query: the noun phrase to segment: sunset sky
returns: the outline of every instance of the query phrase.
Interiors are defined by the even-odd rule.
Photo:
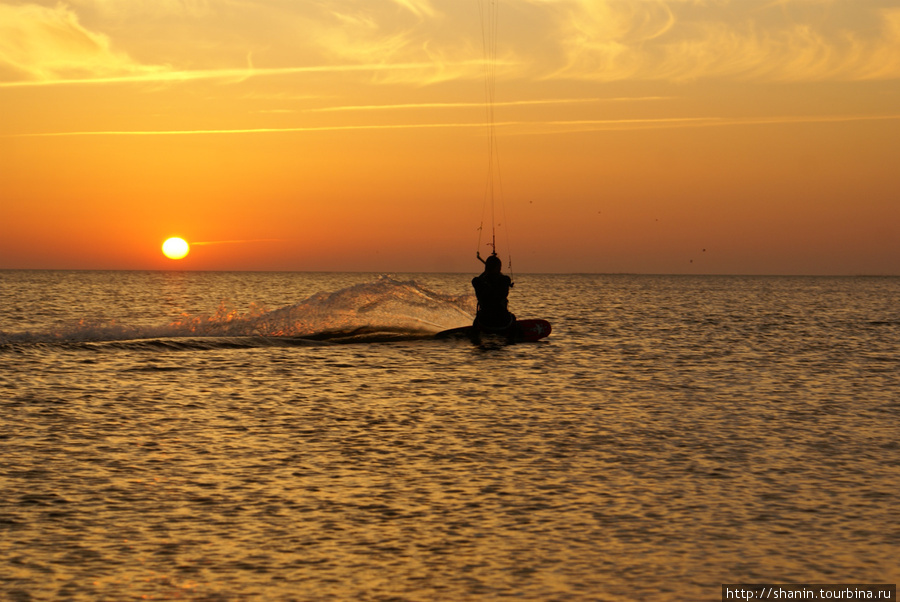
[[[476,250],[491,251],[479,237],[488,168],[482,12],[492,10],[489,0],[87,0],[32,2],[6,1],[0,7],[0,268],[377,271],[477,271]],[[498,0],[495,115],[501,170],[496,195],[499,249],[518,272],[761,274],[900,274],[900,0]],[[194,244],[185,260],[166,259],[159,246],[172,235]]]

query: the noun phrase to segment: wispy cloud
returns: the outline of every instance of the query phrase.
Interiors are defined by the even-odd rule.
[[[212,9],[205,0],[175,0],[130,2],[125,0],[73,0],[79,10],[92,11],[94,24],[106,23],[121,34],[118,48],[108,36],[83,26],[75,9],[61,3],[52,9],[36,4],[0,5],[0,72],[7,70],[0,87],[12,87],[130,82],[183,82],[213,79],[241,81],[249,77],[320,72],[363,72],[371,83],[401,83],[424,84],[480,75],[482,64],[475,55],[433,40],[434,27],[422,23],[439,19],[439,14],[428,0],[379,0],[362,8],[357,3],[339,0],[295,5],[262,2],[250,11],[248,6],[232,3],[232,10],[246,17],[235,30],[234,17]],[[179,36],[196,35],[198,39],[190,54],[178,53],[177,48],[185,43],[183,36],[161,46],[169,31],[164,27],[145,25],[141,17],[152,13],[161,23],[170,23],[164,17],[180,20]],[[243,54],[262,48],[281,65],[267,68],[217,67],[232,62],[236,50]],[[143,64],[121,49],[122,45],[131,46],[155,50],[165,46],[174,53],[154,64]],[[145,36],[129,39],[120,33],[130,28],[157,33],[161,38],[147,42]],[[224,27],[231,45],[208,36]],[[180,65],[197,64],[198,60],[216,67],[184,69]],[[10,69],[19,75],[10,77]]]
[[[564,60],[553,76],[604,81],[632,79],[681,81],[708,78],[797,81],[889,79],[900,78],[900,8],[881,8],[869,2],[836,2],[832,0],[744,0],[740,2],[699,2],[692,0],[668,0],[625,2],[610,0],[524,0],[545,10],[557,31]]]
[[[429,0],[395,0],[393,1],[405,8],[414,14],[421,17],[434,17],[437,13]]]
[[[208,15],[211,10],[209,0],[69,0],[69,3],[76,7],[92,9],[103,15],[121,19],[133,16],[142,18],[172,15],[185,16],[199,16]]]
[[[359,84],[423,85],[460,79],[479,79],[483,76],[482,50],[477,9],[452,0],[313,0],[301,3],[268,0],[215,3],[204,0],[70,0],[53,8],[37,4],[0,4],[0,55],[1,87],[139,82],[237,81],[260,76],[323,72],[359,72]],[[762,81],[886,80],[900,78],[900,8],[885,0],[509,0],[501,7],[498,78],[589,80],[604,82],[630,80],[683,81],[711,79]],[[237,67],[250,51],[262,68]],[[169,25],[179,23],[174,34]]]
[[[362,62],[378,62],[387,65],[395,63],[419,63],[428,66],[419,71],[384,70],[373,74],[372,83],[427,85],[456,79],[481,77],[483,66],[480,52],[476,54],[471,43],[471,36],[461,35],[455,24],[448,24],[445,15],[434,8],[431,2],[423,0],[406,0],[374,1],[362,8],[356,3],[350,3],[345,0],[334,0],[331,11],[303,19],[301,27],[304,36],[329,60],[345,63]],[[519,66],[515,60],[508,56],[497,64],[502,71]],[[407,8],[406,14],[397,14],[396,5]]]
[[[162,71],[165,67],[142,65],[122,52],[114,50],[107,36],[89,31],[80,24],[76,14],[64,5],[49,8],[33,4],[10,5],[0,4],[0,63],[36,80],[45,81],[74,76],[91,77],[107,77],[115,75],[145,76]]]

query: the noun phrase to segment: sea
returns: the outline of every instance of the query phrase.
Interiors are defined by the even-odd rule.
[[[0,270],[0,600],[416,601],[523,600],[535,601],[721,600],[723,583],[891,584],[900,581],[900,278],[516,274],[509,304],[517,317],[549,320],[553,334],[539,342],[435,340],[434,333],[472,322],[471,274],[410,274]]]

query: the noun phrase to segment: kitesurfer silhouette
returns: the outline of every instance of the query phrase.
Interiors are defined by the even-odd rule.
[[[475,255],[485,266],[482,274],[473,278],[472,283],[478,301],[476,317],[473,325],[478,329],[497,331],[508,329],[514,324],[516,319],[514,315],[508,311],[508,295],[513,283],[510,277],[501,273],[502,263],[499,257],[494,253],[486,259],[481,259],[480,252]]]

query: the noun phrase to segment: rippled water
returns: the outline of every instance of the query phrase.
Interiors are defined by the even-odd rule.
[[[360,274],[60,272],[0,272],[0,596],[13,600],[496,600],[718,600],[721,582],[897,583],[900,540],[898,417],[900,404],[900,278],[783,278],[520,275],[510,303],[519,317],[549,319],[555,330],[544,342],[514,345],[431,340],[428,333],[469,320],[468,275],[421,275],[378,279]]]

